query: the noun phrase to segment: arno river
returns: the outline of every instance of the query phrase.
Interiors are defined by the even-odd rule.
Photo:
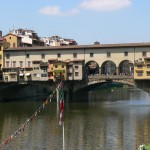
[[[42,111],[38,113],[36,117],[25,127],[24,131],[19,132],[8,144],[4,145],[0,149],[7,150],[63,150],[63,148],[66,150],[137,150],[139,146],[144,143],[150,143],[150,95],[142,90],[135,88],[130,88],[114,87],[116,86],[108,88],[98,88],[91,92],[90,90],[87,102],[79,102],[65,103],[65,107],[64,126],[59,126],[59,116],[57,104],[56,102],[52,102],[45,106]],[[5,140],[11,136],[16,130],[30,118],[33,113],[38,109],[42,102],[29,101],[27,102],[18,102],[0,103],[0,140],[2,144]]]

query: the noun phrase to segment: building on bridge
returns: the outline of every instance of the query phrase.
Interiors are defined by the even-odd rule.
[[[150,43],[129,43],[125,44],[105,44],[83,45],[66,46],[46,47],[24,47],[10,48],[4,49],[4,66],[3,70],[5,71],[12,68],[23,68],[29,77],[29,73],[32,78],[28,78],[31,80],[33,79],[33,75],[40,79],[42,78],[42,72],[38,73],[34,68],[34,62],[37,61],[45,63],[48,63],[47,67],[47,78],[44,74],[44,80],[50,79],[54,79],[55,73],[53,70],[56,64],[56,59],[58,63],[59,62],[65,62],[67,67],[64,76],[66,76],[66,80],[82,80],[85,76],[94,75],[132,75],[138,72],[133,70],[136,66],[136,60],[143,59],[146,61],[150,56]],[[136,74],[135,78],[137,79],[139,76],[142,80],[141,74]],[[69,60],[69,63],[64,61]],[[41,69],[40,64],[38,64],[40,69]],[[55,61],[49,61],[53,59]],[[4,72],[4,76],[7,72]]]
[[[15,67],[15,66],[8,68],[10,67],[3,68],[3,78],[5,82],[15,82],[20,81],[18,82],[33,81],[44,81],[51,80],[55,81],[57,79],[61,76],[64,80],[82,80],[83,76],[83,60],[78,60],[72,61],[68,60],[62,61],[58,60],[54,59],[56,60],[48,60],[48,62],[44,62],[40,60],[33,60],[32,63],[32,68],[31,66],[31,62],[28,62],[28,66],[27,67],[23,67],[21,64],[21,67]],[[22,65],[22,62],[21,63]]]
[[[142,58],[135,60],[134,71],[134,79],[138,80],[138,79],[142,80],[140,79],[150,79],[150,57],[144,57],[146,58]]]
[[[3,65],[4,61],[4,57],[3,54],[4,54],[3,50],[9,47],[10,44],[7,42],[6,42],[5,38],[2,37],[2,31],[0,31],[0,66],[3,67],[4,67],[4,63]]]

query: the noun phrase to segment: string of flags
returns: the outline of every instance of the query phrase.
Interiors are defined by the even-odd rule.
[[[50,96],[48,96],[48,97],[42,104],[34,113],[29,119],[27,119],[25,123],[18,128],[18,130],[17,130],[12,134],[3,142],[0,144],[0,148],[1,148],[5,145],[6,145],[13,140],[13,138],[17,137],[20,134],[25,131],[26,126],[28,126],[30,122],[31,122],[37,117],[38,113],[39,113],[44,109],[47,104],[48,106],[48,103],[52,101],[50,100],[54,97],[57,90],[56,89],[58,89],[59,93],[60,109],[59,107],[60,113],[60,117],[59,124],[61,125],[63,121],[64,115],[64,99],[63,88],[63,84],[62,79],[61,81],[57,86],[55,90],[54,90]]]
[[[60,105],[59,103],[60,109],[60,119],[59,124],[62,125],[62,123],[64,120],[64,97],[63,86],[59,91],[59,99]]]

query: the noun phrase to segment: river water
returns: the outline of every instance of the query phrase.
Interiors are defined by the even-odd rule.
[[[43,102],[27,101],[29,102],[18,102],[0,103],[0,139],[1,143],[4,143],[0,149],[5,150],[76,150],[137,150],[140,144],[145,144],[150,143],[150,95],[142,90],[135,88],[109,87],[111,88],[98,88],[93,91],[90,91],[87,102],[79,102],[65,103],[64,125],[59,125],[59,117],[58,104],[53,101],[41,109],[33,119],[25,126],[24,131],[22,130],[16,133],[21,126],[36,112]],[[12,139],[7,142],[7,140],[11,135],[15,135]]]

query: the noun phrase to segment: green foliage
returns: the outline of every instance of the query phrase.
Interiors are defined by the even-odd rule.
[[[150,150],[150,144],[145,144],[147,145],[143,144],[145,145],[140,145],[138,149],[139,150]]]
[[[150,144],[146,145],[145,146],[145,150],[150,150]]]

